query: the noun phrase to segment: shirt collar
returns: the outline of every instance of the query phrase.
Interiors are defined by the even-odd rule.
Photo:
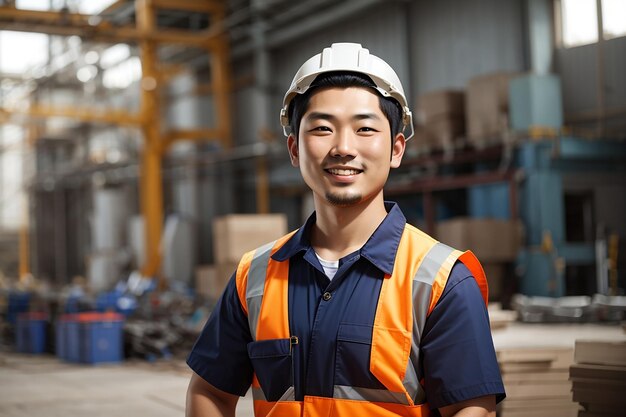
[[[365,258],[384,273],[389,275],[393,272],[393,268],[399,243],[406,224],[406,219],[397,204],[392,202],[385,202],[385,208],[388,214],[364,245],[360,251],[360,255]],[[279,250],[272,255],[272,259],[279,261],[283,261],[290,258],[300,252],[310,250],[310,236],[311,228],[315,222],[316,216],[315,211],[305,223]]]

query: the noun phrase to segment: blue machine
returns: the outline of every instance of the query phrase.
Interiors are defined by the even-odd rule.
[[[568,295],[565,280],[565,265],[595,265],[594,241],[573,242],[566,241],[566,230],[564,194],[564,180],[568,175],[586,175],[590,178],[597,174],[608,174],[616,178],[623,177],[626,172],[626,143],[614,141],[593,141],[570,137],[561,138],[523,143],[518,149],[516,156],[516,165],[523,169],[525,176],[520,192],[520,215],[526,227],[526,249],[521,252],[517,262],[517,269],[521,274],[520,293],[532,296],[549,296],[558,297]]]

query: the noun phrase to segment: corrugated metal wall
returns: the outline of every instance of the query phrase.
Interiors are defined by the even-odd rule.
[[[511,71],[523,71],[527,66],[524,57],[525,50],[523,0],[467,0],[460,2],[453,0],[428,1],[423,0],[410,2],[386,2],[351,17],[340,24],[334,24],[300,39],[295,39],[287,45],[272,51],[272,71],[274,81],[272,100],[277,114],[281,104],[282,96],[298,68],[305,60],[333,42],[359,42],[392,65],[397,71],[413,108],[418,93],[452,87],[463,88],[471,77],[483,73],[502,70]]]
[[[421,0],[414,3],[411,12],[412,66],[414,70],[415,89],[413,94],[420,94],[434,90],[453,87],[464,88],[470,78],[476,75],[496,71],[522,71],[528,68],[524,58],[525,44],[524,13],[524,2],[520,0],[467,0],[463,1],[449,0],[432,1],[428,0]]]
[[[556,50],[556,60],[558,71],[561,76],[564,102],[564,109],[566,113],[574,113],[598,108],[597,72],[598,68],[597,56],[598,52],[597,44],[592,44],[564,49],[560,48]],[[626,104],[626,57],[626,38],[622,37],[604,41],[604,84],[607,108],[623,108]]]

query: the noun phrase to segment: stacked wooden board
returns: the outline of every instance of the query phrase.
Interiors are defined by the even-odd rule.
[[[620,341],[597,341],[576,340],[575,345],[575,353],[574,358],[576,363],[570,367],[570,379],[572,383],[573,399],[581,405],[584,410],[580,411],[578,417],[619,417],[625,415],[626,405],[626,340]]]
[[[506,391],[508,397],[499,405],[498,416],[504,417],[574,417],[578,415],[579,405],[572,401],[571,384],[568,371],[573,362],[574,353],[572,348],[556,348],[516,348],[498,349],[497,355]]]

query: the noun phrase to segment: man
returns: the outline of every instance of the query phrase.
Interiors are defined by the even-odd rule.
[[[194,371],[187,394],[187,416],[233,416],[238,397],[245,394],[251,384],[256,416],[471,416],[495,416],[495,404],[505,396],[490,333],[486,304],[486,281],[481,266],[471,252],[459,252],[440,243],[408,224],[397,205],[383,201],[383,188],[391,168],[399,167],[407,141],[412,135],[411,114],[399,79],[390,66],[357,44],[334,44],[306,62],[297,73],[285,98],[281,115],[292,165],[299,168],[314,197],[315,211],[301,229],[244,256],[190,355],[187,363]]]

